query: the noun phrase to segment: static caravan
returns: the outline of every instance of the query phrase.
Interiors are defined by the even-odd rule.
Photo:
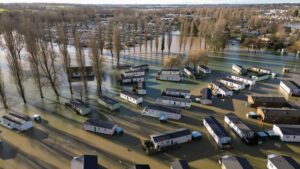
[[[33,124],[31,118],[27,116],[22,114],[16,113],[15,113],[12,112],[2,116],[1,119],[1,125],[2,125],[10,129],[14,129],[20,131],[25,131],[33,127]]]
[[[141,76],[145,76],[145,71],[143,70],[126,70],[128,71],[124,71],[122,75],[125,77]]]
[[[199,100],[201,104],[208,105],[212,104],[212,90],[208,88],[205,88],[201,90],[201,95],[200,100]]]
[[[183,79],[182,74],[180,70],[178,69],[163,69],[159,71],[157,76],[156,79],[159,80],[166,81],[170,81],[179,82],[184,81],[184,77]]]
[[[280,124],[299,124],[300,122],[300,112],[299,110],[285,107],[281,108],[272,108],[262,107],[258,107],[257,110],[257,114],[259,114],[263,122],[273,123]]]
[[[137,94],[142,95],[146,95],[147,92],[146,87],[146,82],[139,82],[133,86],[133,90],[131,90]]]
[[[211,84],[211,88],[215,93],[215,94],[227,97],[233,96],[233,91],[230,90],[222,84],[216,81]]]
[[[180,98],[176,97],[162,96],[156,99],[156,104],[158,104],[168,106],[172,106],[184,108],[190,108],[192,104],[192,103],[191,99]]]
[[[183,129],[179,129],[163,133],[150,135],[150,139],[153,144],[155,149],[158,149],[175,145],[186,143],[192,141],[192,137],[191,133],[189,129],[181,128]]]
[[[300,166],[293,158],[286,156],[278,155],[274,154],[270,154],[269,156],[268,154],[267,169],[299,169],[300,167]]]
[[[108,135],[113,135],[115,132],[118,126],[109,122],[99,120],[95,120],[89,119],[85,121],[83,125],[84,130],[92,132],[97,133]]]
[[[143,102],[143,98],[139,96],[132,92],[126,91],[125,92],[124,90],[120,92],[120,96],[121,98],[126,100],[134,104],[138,105],[142,103]]]
[[[195,79],[197,75],[196,70],[195,70],[191,67],[188,66],[184,68],[184,72],[185,76],[192,78],[194,78]]]
[[[299,96],[300,96],[300,87],[296,82],[288,80],[281,80],[280,85],[280,86],[288,95]]]
[[[223,156],[220,160],[221,168],[224,169],[253,169],[253,168],[247,159],[241,157],[235,156]]]
[[[241,90],[245,88],[245,84],[243,83],[230,78],[221,78],[220,80],[219,78],[219,82],[229,87],[230,88],[231,88],[236,91],[237,91]]]
[[[200,72],[206,74],[204,75],[209,74],[211,73],[211,69],[204,65],[199,65],[201,66],[197,66],[197,72],[200,73]]]
[[[98,99],[98,103],[111,110],[114,110],[119,109],[120,105],[121,104],[117,101],[107,96],[103,95]]]
[[[250,75],[251,78],[256,81],[262,81],[270,78],[270,75],[266,73],[256,73],[258,74],[254,74]]]
[[[121,76],[120,83],[121,84],[130,84],[134,83],[143,82],[145,81],[145,76],[135,76],[127,77]]]
[[[167,88],[162,92],[162,96],[163,95],[174,97],[188,98],[188,100],[191,96],[191,92],[190,90],[178,89],[171,88]]]
[[[179,109],[174,108],[160,105],[149,105],[145,107],[141,113],[141,114],[145,116],[149,116],[159,118],[162,116],[166,116],[168,119],[172,119],[177,120],[181,119],[181,110]]]
[[[248,103],[250,107],[255,107],[253,108],[262,107],[270,107],[277,108],[286,107],[290,107],[290,106],[284,97],[280,97],[264,96],[255,96],[249,95],[248,98]]]
[[[130,69],[131,71],[135,71],[144,70],[145,71],[149,70],[149,65],[147,64],[143,64],[139,65],[131,66]]]
[[[233,113],[227,113],[224,118],[225,123],[243,140],[248,144],[257,144],[258,142],[257,138],[254,131],[241,120],[238,116]]]
[[[245,75],[247,72],[247,70],[240,65],[234,64],[232,66],[232,72],[233,72],[240,75]]]
[[[273,130],[274,134],[279,136],[281,140],[281,141],[286,142],[300,142],[300,125],[296,125],[280,124],[274,124],[273,126]]]
[[[247,76],[241,76],[232,74],[231,77],[231,79],[235,79],[233,80],[238,81],[244,83],[246,85],[247,85],[251,86],[255,84],[255,80],[251,78],[245,77]]]
[[[95,155],[81,155],[83,156],[75,157],[71,160],[71,162],[70,169],[99,169],[98,164],[97,156]]]
[[[66,101],[65,106],[70,108],[75,112],[78,114],[83,115],[83,116],[89,114],[91,112],[91,108],[85,103],[82,101],[78,99],[73,99],[69,102],[67,102]]]
[[[264,68],[253,66],[251,66],[248,70],[252,72],[259,73],[264,73],[270,75],[272,74],[272,70],[270,69]]]
[[[187,161],[185,160],[175,160],[177,161],[173,161],[171,164],[170,169],[191,169]]]
[[[206,128],[218,145],[219,146],[222,148],[231,148],[231,139],[227,132],[225,130],[221,125],[214,117],[210,116],[203,119],[203,123]]]

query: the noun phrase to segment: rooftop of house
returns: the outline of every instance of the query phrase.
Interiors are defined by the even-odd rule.
[[[266,116],[284,116],[299,117],[300,119],[300,111],[298,109],[286,108],[272,108],[262,107],[258,107],[258,111],[261,111]]]
[[[70,169],[98,169],[98,165],[97,156],[95,155],[81,155],[83,156],[75,157],[73,158],[71,162],[72,164],[71,163],[72,168]]]
[[[119,102],[107,96],[103,95],[102,95],[100,99],[107,104],[112,105],[118,104]]]
[[[85,125],[90,125],[103,128],[109,129],[113,129],[116,125],[106,121],[91,119],[89,119],[85,121],[84,124]]]
[[[134,93],[129,91],[122,90],[120,93],[128,96],[132,98],[137,99],[141,98],[141,97]]]
[[[286,156],[277,155],[271,154],[272,155],[268,155],[268,159],[276,168],[281,169],[299,169],[300,167],[300,166],[293,158]]]
[[[234,156],[225,156],[227,157],[222,157],[221,162],[222,160],[222,164],[227,168],[225,169],[253,169],[253,168],[249,162],[245,158]]]
[[[152,105],[148,105],[146,109],[149,109],[162,111],[170,113],[180,114],[182,112],[180,111],[182,110],[171,107],[165,106],[154,104]]]
[[[206,117],[202,120],[205,120],[209,125],[217,136],[221,138],[222,137],[230,137],[226,130],[224,128],[214,117],[210,116]]]
[[[241,131],[245,133],[250,132],[255,132],[245,124],[238,116],[233,113],[227,113],[225,116],[233,123],[234,123],[236,127],[240,129]]]
[[[150,166],[147,164],[137,164],[133,165],[130,169],[150,169]]]
[[[274,126],[277,126],[281,131],[283,135],[296,135],[300,136],[300,125],[295,125],[281,124],[277,124]]]
[[[5,115],[2,116],[2,118],[13,122],[21,125],[29,121],[31,121],[30,117],[28,116],[23,115],[18,113],[14,113],[13,112],[9,113]]]
[[[192,103],[192,100],[190,99],[175,97],[165,96],[161,96],[156,99],[158,100],[168,100],[177,101],[181,102]]]
[[[187,93],[191,93],[191,91],[190,90],[180,89],[171,88],[167,88],[166,87],[165,92],[174,92]]]

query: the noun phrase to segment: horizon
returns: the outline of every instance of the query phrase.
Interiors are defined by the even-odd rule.
[[[263,0],[259,1],[255,0],[227,0],[226,2],[218,0],[208,0],[204,2],[200,2],[197,0],[165,0],[162,2],[159,0],[139,0],[141,1],[133,0],[123,0],[125,1],[117,0],[111,0],[108,2],[98,2],[95,0],[76,0],[78,1],[70,0],[50,0],[52,1],[46,0],[0,0],[0,3],[5,4],[23,3],[28,4],[32,3],[35,4],[43,3],[48,4],[69,4],[90,5],[216,5],[220,4],[245,5],[250,4],[248,5],[259,4],[295,4],[293,3],[299,4],[300,2],[297,0],[272,0],[274,1]]]

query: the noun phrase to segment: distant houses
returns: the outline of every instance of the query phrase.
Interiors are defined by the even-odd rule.
[[[288,108],[287,107],[277,108],[258,107],[257,110],[257,112],[260,116],[262,121],[270,123],[281,124],[299,124],[300,122],[300,112],[298,109]]]
[[[167,89],[163,90],[162,95],[174,97],[178,97],[190,99],[191,97],[191,91],[189,90],[179,89],[169,88],[165,88]]]
[[[231,148],[231,139],[229,135],[221,125],[214,117],[210,116],[203,118],[203,123],[206,128],[213,138],[219,147],[224,148]]]
[[[183,160],[179,159],[181,160],[176,160],[172,162],[171,161],[170,169],[191,169],[187,161],[185,160]]]
[[[71,169],[99,169],[98,164],[97,156],[95,155],[81,155],[83,156],[75,157],[71,160]]]
[[[145,71],[143,70],[128,70],[124,71],[122,75],[125,77],[141,76],[145,76]]]
[[[248,70],[249,71],[257,73],[264,73],[270,75],[272,74],[272,70],[267,68],[263,68],[255,66],[251,66]]]
[[[255,107],[253,108],[262,107],[272,107],[277,108],[286,107],[290,107],[290,103],[289,105],[287,101],[286,101],[284,97],[280,97],[264,96],[257,96],[249,95],[248,98],[248,103],[250,107]]]
[[[10,129],[12,129],[20,131],[24,131],[28,130],[33,127],[33,125],[32,121],[29,116],[27,116],[22,114],[11,112],[7,114],[6,114],[1,117],[1,125],[2,125]]]
[[[270,154],[269,156],[268,154],[267,168],[270,169],[299,169],[300,167],[300,166],[293,158],[286,156],[278,155],[274,154]]]
[[[174,97],[166,96],[161,96],[157,98],[155,102],[156,102],[156,104],[164,105],[167,106],[171,106],[183,108],[187,108],[187,109],[191,107],[192,103],[192,100],[190,99]]]
[[[143,64],[139,65],[131,66],[129,69],[132,71],[138,71],[142,70],[145,71],[149,70],[149,65],[147,64]]]
[[[68,107],[78,114],[83,115],[83,116],[89,114],[91,112],[91,108],[85,103],[82,101],[78,99],[74,99],[70,100],[71,101],[65,103],[65,106]]]
[[[274,134],[279,136],[281,141],[286,142],[300,142],[300,125],[296,125],[280,124],[274,124],[273,126],[273,130]]]
[[[287,80],[281,80],[280,83],[280,88],[282,88],[288,95],[299,96],[300,96],[300,87],[295,81]]]
[[[179,120],[181,119],[181,110],[179,109],[174,108],[160,105],[149,105],[145,107],[141,113],[142,115],[147,116],[159,118],[163,116],[166,116],[168,119]]]
[[[124,90],[120,92],[120,96],[121,98],[126,100],[134,104],[138,105],[142,103],[143,102],[143,98],[132,92],[126,91]]]
[[[166,132],[160,134],[156,134],[150,135],[150,140],[151,140],[153,144],[155,149],[157,149],[170,146],[186,143],[190,141],[192,141],[192,136],[190,130],[182,128],[183,129],[177,129],[172,131]]]
[[[145,80],[145,76],[130,76],[124,77],[126,76],[121,76],[120,81],[120,83],[121,85],[126,84],[131,84],[139,82],[144,82]]]
[[[115,133],[118,126],[116,124],[112,124],[112,123],[100,120],[97,120],[89,119],[85,121],[83,125],[84,130],[96,133],[108,135],[113,135]]]
[[[120,105],[121,104],[117,101],[107,96],[103,95],[98,99],[98,103],[102,105],[108,109],[113,111],[119,109]]]
[[[258,140],[254,131],[241,120],[238,116],[233,113],[227,113],[224,118],[225,123],[237,134],[240,138],[248,144],[257,144],[258,142]]]
[[[219,163],[220,161],[221,167],[223,169],[253,169],[253,168],[247,159],[237,156],[224,156],[220,159]]]

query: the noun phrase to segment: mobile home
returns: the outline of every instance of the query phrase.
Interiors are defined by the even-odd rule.
[[[283,124],[299,124],[300,122],[300,112],[299,110],[286,107],[280,108],[272,108],[262,107],[258,107],[257,110],[257,112],[260,116],[262,121],[270,123]]]
[[[184,68],[184,72],[185,76],[192,78],[194,78],[195,79],[197,75],[196,71],[192,68],[192,67],[188,66]]]
[[[243,75],[247,73],[247,70],[240,65],[234,64],[232,66],[232,72],[237,73],[235,74]]]
[[[222,84],[216,81],[211,84],[211,88],[215,93],[215,94],[227,97],[233,96],[233,91],[232,91],[227,88]]]
[[[257,73],[250,75],[251,78],[256,81],[262,81],[270,78],[270,75],[266,73]]]
[[[103,95],[98,99],[98,103],[111,110],[114,110],[119,109],[120,105],[121,104],[117,101],[107,96]]]
[[[83,125],[84,130],[92,132],[97,133],[108,135],[113,135],[115,132],[118,126],[116,124],[112,124],[112,123],[100,120],[95,120],[89,119],[85,121]]]
[[[190,90],[178,89],[171,88],[167,88],[162,92],[162,96],[163,95],[174,97],[188,98],[188,100],[191,96],[191,92]]]
[[[229,87],[230,88],[231,88],[236,91],[241,90],[245,88],[245,84],[243,83],[230,78],[223,78],[219,79],[219,82]]]
[[[125,77],[140,76],[145,76],[145,71],[143,70],[128,70],[124,71],[122,75]]]
[[[192,104],[192,101],[189,99],[174,97],[164,96],[162,96],[156,99],[156,104],[159,104],[167,106],[172,106],[184,108],[190,108]]]
[[[189,129],[181,128],[183,129],[179,129],[163,133],[150,135],[150,139],[153,144],[155,149],[159,149],[165,147],[186,143],[192,141],[192,137],[191,133]]]
[[[206,76],[206,74],[210,74],[211,73],[211,69],[204,65],[201,65],[197,66],[197,70],[199,74],[201,72],[204,73]]]
[[[143,82],[145,81],[145,76],[129,76],[127,77],[121,76],[120,82],[121,86],[123,84],[130,84],[134,83]]]
[[[221,125],[214,117],[210,116],[203,119],[203,123],[206,128],[218,145],[219,146],[222,148],[231,148],[231,139],[227,132],[225,130]]]
[[[300,142],[300,125],[296,125],[280,124],[274,124],[273,126],[273,130],[274,134],[279,136],[281,140],[281,141],[286,142]]]
[[[255,84],[255,80],[251,78],[249,78],[245,76],[241,76],[232,74],[231,77],[233,79],[240,82],[245,83],[243,84],[251,86]]]
[[[248,144],[257,144],[258,142],[257,138],[254,131],[241,120],[238,116],[233,113],[227,113],[224,118],[225,123],[243,140]]]
[[[181,119],[181,110],[179,109],[174,108],[160,105],[149,105],[145,107],[141,113],[141,114],[145,116],[149,116],[159,118],[162,116],[167,116],[168,119],[172,119],[177,120]]]
[[[263,68],[255,66],[251,66],[248,70],[252,72],[259,73],[264,73],[270,75],[271,75],[272,71],[271,69]]]
[[[268,158],[267,165],[267,169],[299,169],[300,167],[300,166],[293,158],[286,156],[279,155],[273,154],[269,154],[267,158]]]
[[[300,87],[295,81],[285,80],[281,80],[280,85],[280,86],[288,95],[299,96],[300,96]]]
[[[126,91],[125,92],[124,90],[120,92],[120,96],[121,98],[126,100],[134,104],[138,105],[142,103],[143,102],[143,98],[139,96],[132,92]]]
[[[65,105],[67,107],[68,107],[78,114],[83,115],[83,116],[89,114],[91,112],[91,108],[85,103],[82,101],[78,99],[74,99],[70,100],[70,102],[66,102]]]
[[[226,156],[228,155],[224,156],[220,159],[221,168],[224,169],[253,169],[253,168],[247,159],[241,157],[235,156]]]
[[[135,71],[144,70],[145,71],[149,70],[149,65],[147,64],[140,64],[142,65],[138,65],[132,66],[131,65],[130,70]]]
[[[133,86],[133,90],[131,90],[137,94],[142,95],[146,95],[147,92],[146,87],[146,82],[139,82]]]
[[[83,156],[75,157],[71,160],[71,167],[69,168],[74,169],[99,169],[98,164],[97,156],[95,155],[81,155]]]
[[[208,105],[212,104],[212,90],[208,88],[205,88],[201,90],[201,95],[200,100],[199,100],[201,104]]]
[[[1,125],[2,125],[10,129],[14,129],[20,131],[25,131],[33,127],[33,124],[31,118],[27,116],[22,114],[10,112],[11,113],[6,114],[1,117]]]
[[[257,96],[249,95],[248,98],[248,103],[250,107],[255,107],[253,108],[262,107],[270,107],[277,108],[286,107],[290,107],[290,103],[289,105],[287,101],[286,101],[284,97],[280,97],[264,96]]]
[[[184,77],[183,79],[182,74],[180,70],[178,69],[163,69],[159,71],[157,76],[156,79],[159,80],[166,81],[170,81],[179,82],[184,81]]]

